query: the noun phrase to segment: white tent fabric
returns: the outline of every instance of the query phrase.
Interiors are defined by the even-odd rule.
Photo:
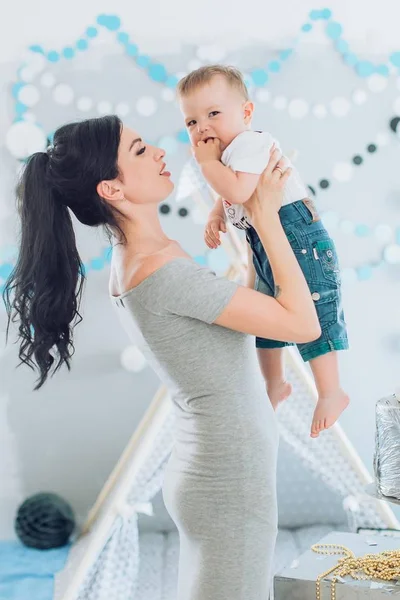
[[[135,449],[125,456],[126,465],[120,470],[108,495],[92,516],[93,525],[90,531],[80,539],[72,550],[66,569],[56,580],[55,600],[134,600],[139,570],[140,556],[137,516],[138,512],[151,513],[149,502],[161,488],[164,470],[173,444],[174,419],[170,401],[166,395],[159,394],[149,411],[154,417],[148,420],[146,429],[142,434],[143,445],[137,443]],[[309,438],[308,425],[315,400],[311,381],[303,365],[297,361],[293,349],[288,352],[289,376],[295,392],[279,412],[279,418],[281,435],[308,467],[326,481],[327,485],[342,496],[349,519],[350,528],[355,530],[359,527],[397,527],[398,523],[392,512],[385,504],[376,501],[364,492],[365,485],[370,482],[371,478],[340,427],[336,425],[322,436],[317,445]],[[152,450],[146,454],[145,447],[151,437],[153,441]],[[157,432],[152,432],[152,420]],[[145,457],[143,463],[138,465],[141,457]],[[164,422],[156,418],[162,415]]]
[[[151,500],[161,488],[165,468],[173,445],[174,425],[174,416],[171,410],[171,402],[163,387],[156,396],[149,410],[131,441],[125,454],[109,479],[95,506],[87,527],[91,530],[82,535],[72,549],[65,570],[56,577],[54,598],[58,600],[70,598],[77,600],[127,600],[135,597],[139,567],[139,556],[138,513],[152,514]],[[139,457],[139,461],[130,459],[134,456]]]

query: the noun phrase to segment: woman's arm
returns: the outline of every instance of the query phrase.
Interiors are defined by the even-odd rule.
[[[218,325],[255,336],[283,341],[289,341],[297,343],[304,343],[318,338],[321,332],[313,301],[305,279],[282,228],[279,219],[274,223],[276,230],[273,234],[259,235],[266,248],[277,285],[275,298],[263,294],[247,287],[239,286],[228,304],[214,322]]]
[[[275,151],[272,156],[249,203],[245,205],[270,261],[275,283],[275,299],[245,287],[239,287],[225,308],[214,322],[219,325],[261,337],[294,342],[307,342],[318,338],[321,332],[314,304],[306,281],[282,227],[278,214],[282,199],[283,187],[290,173],[290,168],[283,175],[281,170],[274,169],[276,164],[276,157],[280,154]]]

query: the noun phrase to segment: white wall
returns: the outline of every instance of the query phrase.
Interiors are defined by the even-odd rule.
[[[10,61],[29,44],[46,40],[48,44],[62,45],[71,39],[80,36],[84,27],[92,21],[98,13],[119,14],[127,30],[133,33],[138,40],[155,43],[160,39],[172,41],[174,47],[178,42],[221,41],[225,44],[236,44],[247,39],[259,39],[273,46],[287,43],[306,19],[310,9],[319,9],[326,6],[314,0],[283,0],[279,2],[256,0],[204,0],[200,1],[186,0],[153,0],[149,2],[130,2],[126,0],[94,0],[59,2],[48,0],[37,0],[33,2],[25,0],[7,4],[6,14],[0,22],[0,61]],[[383,0],[376,2],[361,0],[332,0],[325,5],[332,10],[335,19],[345,25],[345,38],[354,45],[355,50],[365,52],[389,52],[398,46],[399,35],[400,5],[396,0]]]
[[[10,428],[9,443],[11,470],[9,482],[2,482],[9,515],[22,496],[44,489],[53,489],[66,497],[81,514],[88,508],[140,418],[157,383],[147,370],[135,376],[122,371],[118,355],[128,342],[109,311],[106,271],[89,275],[85,320],[79,329],[72,373],[57,377],[40,393],[31,393],[33,380],[28,369],[15,371],[16,359],[14,348],[0,360],[0,394],[8,394],[0,415],[0,431]],[[120,15],[124,27],[140,45],[143,52],[153,51],[175,70],[185,69],[194,54],[192,44],[213,40],[231,50],[244,69],[262,62],[271,49],[286,47],[317,2],[288,0],[278,3],[258,1],[239,2],[206,0],[200,4],[180,0],[144,2],[91,0],[62,3],[46,1],[29,2],[25,0],[7,5],[7,17],[0,21],[0,161],[0,216],[2,199],[10,209],[16,163],[6,150],[3,138],[13,119],[9,89],[22,53],[29,44],[40,43],[48,49],[59,49],[79,37],[101,12]],[[342,420],[343,427],[371,471],[374,442],[374,403],[380,396],[393,390],[400,380],[400,344],[397,353],[391,341],[400,335],[400,279],[398,267],[381,267],[370,281],[345,285],[344,296],[352,349],[341,356],[344,385],[353,401]],[[269,104],[257,106],[257,126],[271,128],[286,149],[299,149],[298,165],[307,183],[315,185],[320,176],[330,175],[337,160],[349,161],[381,132],[389,132],[388,121],[399,93],[393,76],[385,93],[369,95],[368,102],[341,119],[295,121]],[[381,222],[400,227],[399,145],[392,133],[390,143],[365,161],[348,184],[335,183],[330,190],[317,194],[321,209],[337,211],[340,217],[374,226]],[[317,26],[296,56],[269,88],[273,96],[304,97],[311,103],[328,102],[337,95],[349,98],[356,88],[366,89],[366,83],[345,67]],[[91,72],[93,65],[83,61],[81,70],[61,64],[62,79],[78,92],[102,100],[134,100],[139,93],[156,97],[160,109],[149,119],[133,116],[150,140],[170,133],[182,126],[178,111],[160,98],[159,87],[114,53],[103,71]],[[400,4],[386,0],[375,2],[332,0],[328,6],[345,29],[345,37],[355,51],[377,61],[400,47],[398,32]],[[358,240],[334,229],[343,268],[351,268],[379,257],[382,247],[371,238]],[[177,236],[190,252],[201,253],[202,226],[177,218],[175,203],[171,215],[162,218],[170,236]],[[49,129],[77,116],[70,108],[55,106],[44,92],[36,115]],[[101,236],[84,229],[78,235],[83,259],[96,255]],[[176,181],[187,150],[180,148],[178,154],[169,158]],[[12,243],[10,221],[0,222],[0,242]],[[4,313],[0,310],[0,332],[5,330]],[[0,538],[10,532],[0,523]],[[250,51],[236,52],[247,41]]]

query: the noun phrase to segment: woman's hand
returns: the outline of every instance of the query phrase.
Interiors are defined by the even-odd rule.
[[[259,222],[269,215],[278,212],[282,204],[284,186],[291,172],[291,168],[285,168],[285,159],[281,157],[281,153],[277,150],[272,150],[269,161],[265,169],[261,175],[256,189],[249,200],[244,204],[245,208],[253,223]]]

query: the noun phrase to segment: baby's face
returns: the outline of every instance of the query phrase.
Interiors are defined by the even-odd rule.
[[[221,149],[224,150],[238,134],[248,129],[250,118],[248,114],[248,106],[252,104],[244,99],[240,93],[227,82],[223,76],[216,75],[210,82],[194,90],[187,96],[180,98],[180,105],[192,145],[196,145],[200,141],[204,141],[210,138],[219,138],[221,142]]]

